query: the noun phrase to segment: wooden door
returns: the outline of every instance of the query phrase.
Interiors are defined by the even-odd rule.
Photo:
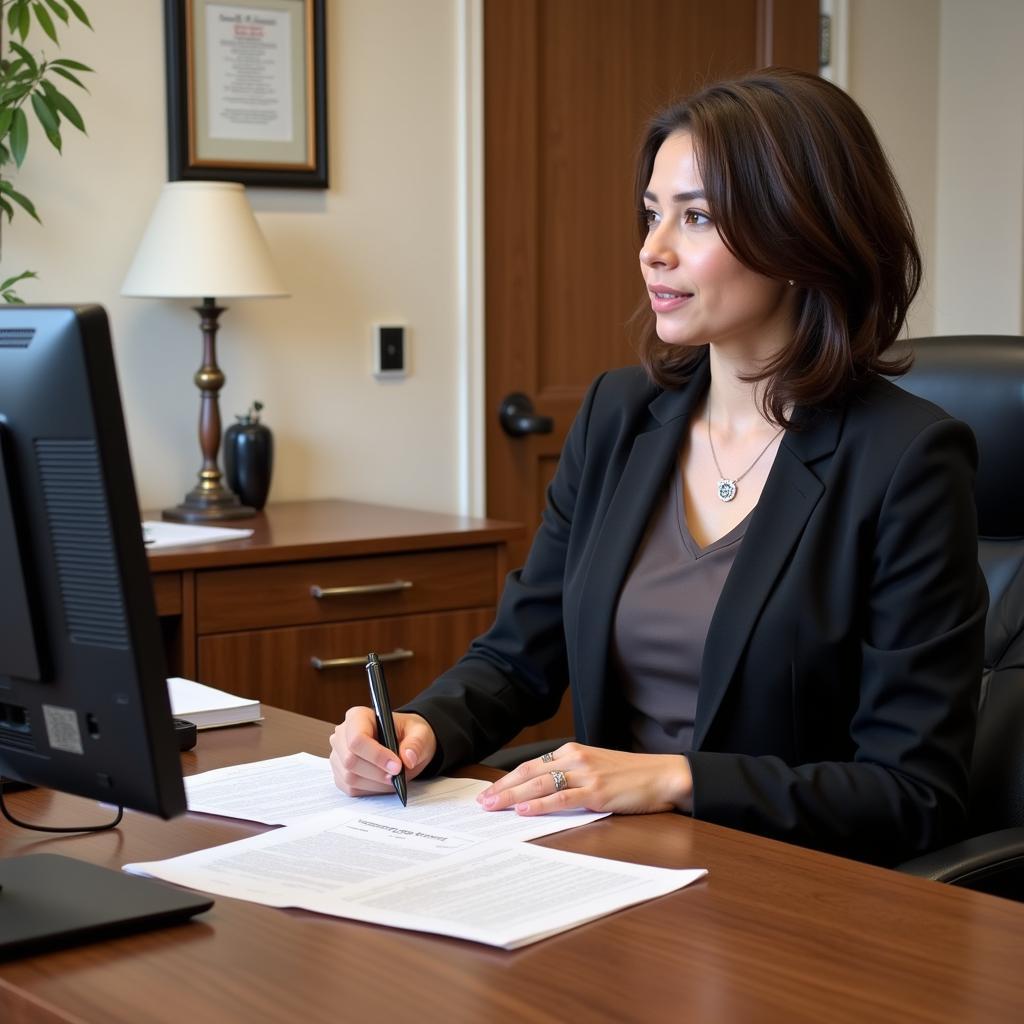
[[[633,161],[645,121],[658,108],[707,81],[774,63],[817,71],[818,5],[816,0],[484,0],[486,289],[487,515],[526,522],[528,538],[536,526],[566,432],[588,384],[601,370],[634,362],[627,322],[645,295],[639,273],[632,194]],[[539,414],[553,419],[552,432],[511,438],[498,423],[498,410],[506,395],[525,393]],[[513,565],[521,563],[529,540],[510,552]]]
[[[626,323],[645,296],[639,271],[632,194],[633,161],[645,121],[656,109],[708,81],[775,63],[817,72],[818,0],[484,0],[487,515],[527,523],[527,541],[510,547],[511,565],[521,564],[537,523],[565,435],[589,382],[602,370],[636,361]],[[530,398],[537,414],[552,419],[552,432],[511,437],[499,425],[498,412],[504,399],[515,392]],[[556,737],[572,732],[567,699],[555,720],[530,732]]]

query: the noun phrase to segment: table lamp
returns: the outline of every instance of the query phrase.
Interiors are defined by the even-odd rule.
[[[201,305],[193,307],[199,314],[203,345],[203,362],[194,379],[200,393],[199,439],[203,460],[196,485],[178,506],[162,511],[164,520],[205,523],[254,515],[256,511],[244,505],[223,483],[218,459],[222,431],[218,395],[226,379],[216,362],[215,342],[219,316],[224,310],[212,296],[227,298],[284,296],[288,294],[277,272],[241,184],[225,182],[177,181],[165,184],[121,290],[124,296],[203,299]]]

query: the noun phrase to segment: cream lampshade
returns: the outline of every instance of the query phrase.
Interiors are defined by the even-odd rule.
[[[206,522],[254,515],[254,510],[241,505],[236,496],[223,486],[218,461],[221,433],[219,393],[226,379],[216,363],[215,342],[219,317],[225,308],[217,305],[213,296],[224,298],[279,297],[287,294],[241,184],[223,182],[179,181],[165,184],[122,287],[123,296],[202,299],[202,305],[194,307],[200,315],[203,343],[203,362],[194,379],[201,395],[199,435],[203,460],[197,484],[180,505],[162,512],[165,519],[193,522]]]

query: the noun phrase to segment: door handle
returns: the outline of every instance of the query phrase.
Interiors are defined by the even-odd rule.
[[[503,429],[509,436],[519,437],[531,434],[547,434],[552,432],[554,425],[553,417],[536,414],[531,399],[523,393],[512,393],[503,399],[499,412],[499,420]]]

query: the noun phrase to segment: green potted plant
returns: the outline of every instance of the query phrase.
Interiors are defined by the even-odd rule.
[[[92,29],[87,14],[78,0],[0,0],[0,224],[5,213],[9,223],[18,207],[41,224],[33,202],[11,182],[11,174],[23,165],[29,141],[29,108],[51,144],[60,152],[62,148],[61,127],[65,121],[84,133],[85,123],[76,107],[61,90],[69,82],[85,91],[85,86],[76,75],[92,70],[80,62],[65,58],[47,59],[42,54],[34,55],[25,45],[35,25],[55,44],[59,45],[58,22],[66,26],[72,17]],[[0,284],[0,298],[9,303],[22,301],[14,289],[17,282],[37,276],[33,271],[26,270],[5,278]]]

